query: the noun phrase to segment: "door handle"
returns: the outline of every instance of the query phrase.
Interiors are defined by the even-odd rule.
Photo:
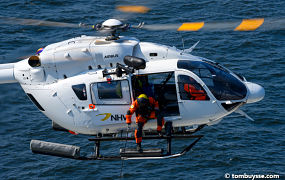
[[[94,109],[84,109],[81,111],[86,112],[94,112],[99,110],[96,108]]]

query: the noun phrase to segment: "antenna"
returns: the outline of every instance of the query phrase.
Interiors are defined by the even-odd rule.
[[[182,51],[184,52],[185,47],[184,46],[184,40],[182,36],[182,47],[183,47]]]

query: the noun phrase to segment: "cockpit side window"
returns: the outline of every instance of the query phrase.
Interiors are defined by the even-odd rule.
[[[195,80],[192,77],[184,75],[179,75],[178,77],[178,81],[180,96],[181,100],[197,100],[201,101],[205,100],[209,100],[209,98],[206,92],[200,84]]]

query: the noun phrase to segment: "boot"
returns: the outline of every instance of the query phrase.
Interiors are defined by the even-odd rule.
[[[144,152],[143,151],[141,147],[141,143],[137,143],[137,151],[140,153]]]

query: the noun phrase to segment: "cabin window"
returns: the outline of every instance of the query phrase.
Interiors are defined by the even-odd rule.
[[[157,53],[149,53],[150,56],[157,56]]]
[[[123,96],[122,95],[121,81],[110,81],[112,82],[107,82],[97,83],[98,93],[99,99],[122,99]]]
[[[81,100],[87,100],[86,85],[84,84],[79,84],[77,85],[73,85],[72,88],[74,92],[80,101]]]
[[[131,103],[131,99],[129,86],[129,82],[126,80],[119,80],[121,81],[100,82],[91,84],[92,96],[92,100],[94,104],[104,105],[107,104],[122,105]]]
[[[180,94],[181,101],[182,100],[197,100],[201,101],[205,100],[209,100],[209,98],[206,92],[200,84],[195,80],[192,77],[184,75],[179,75],[178,78],[178,83]]]

